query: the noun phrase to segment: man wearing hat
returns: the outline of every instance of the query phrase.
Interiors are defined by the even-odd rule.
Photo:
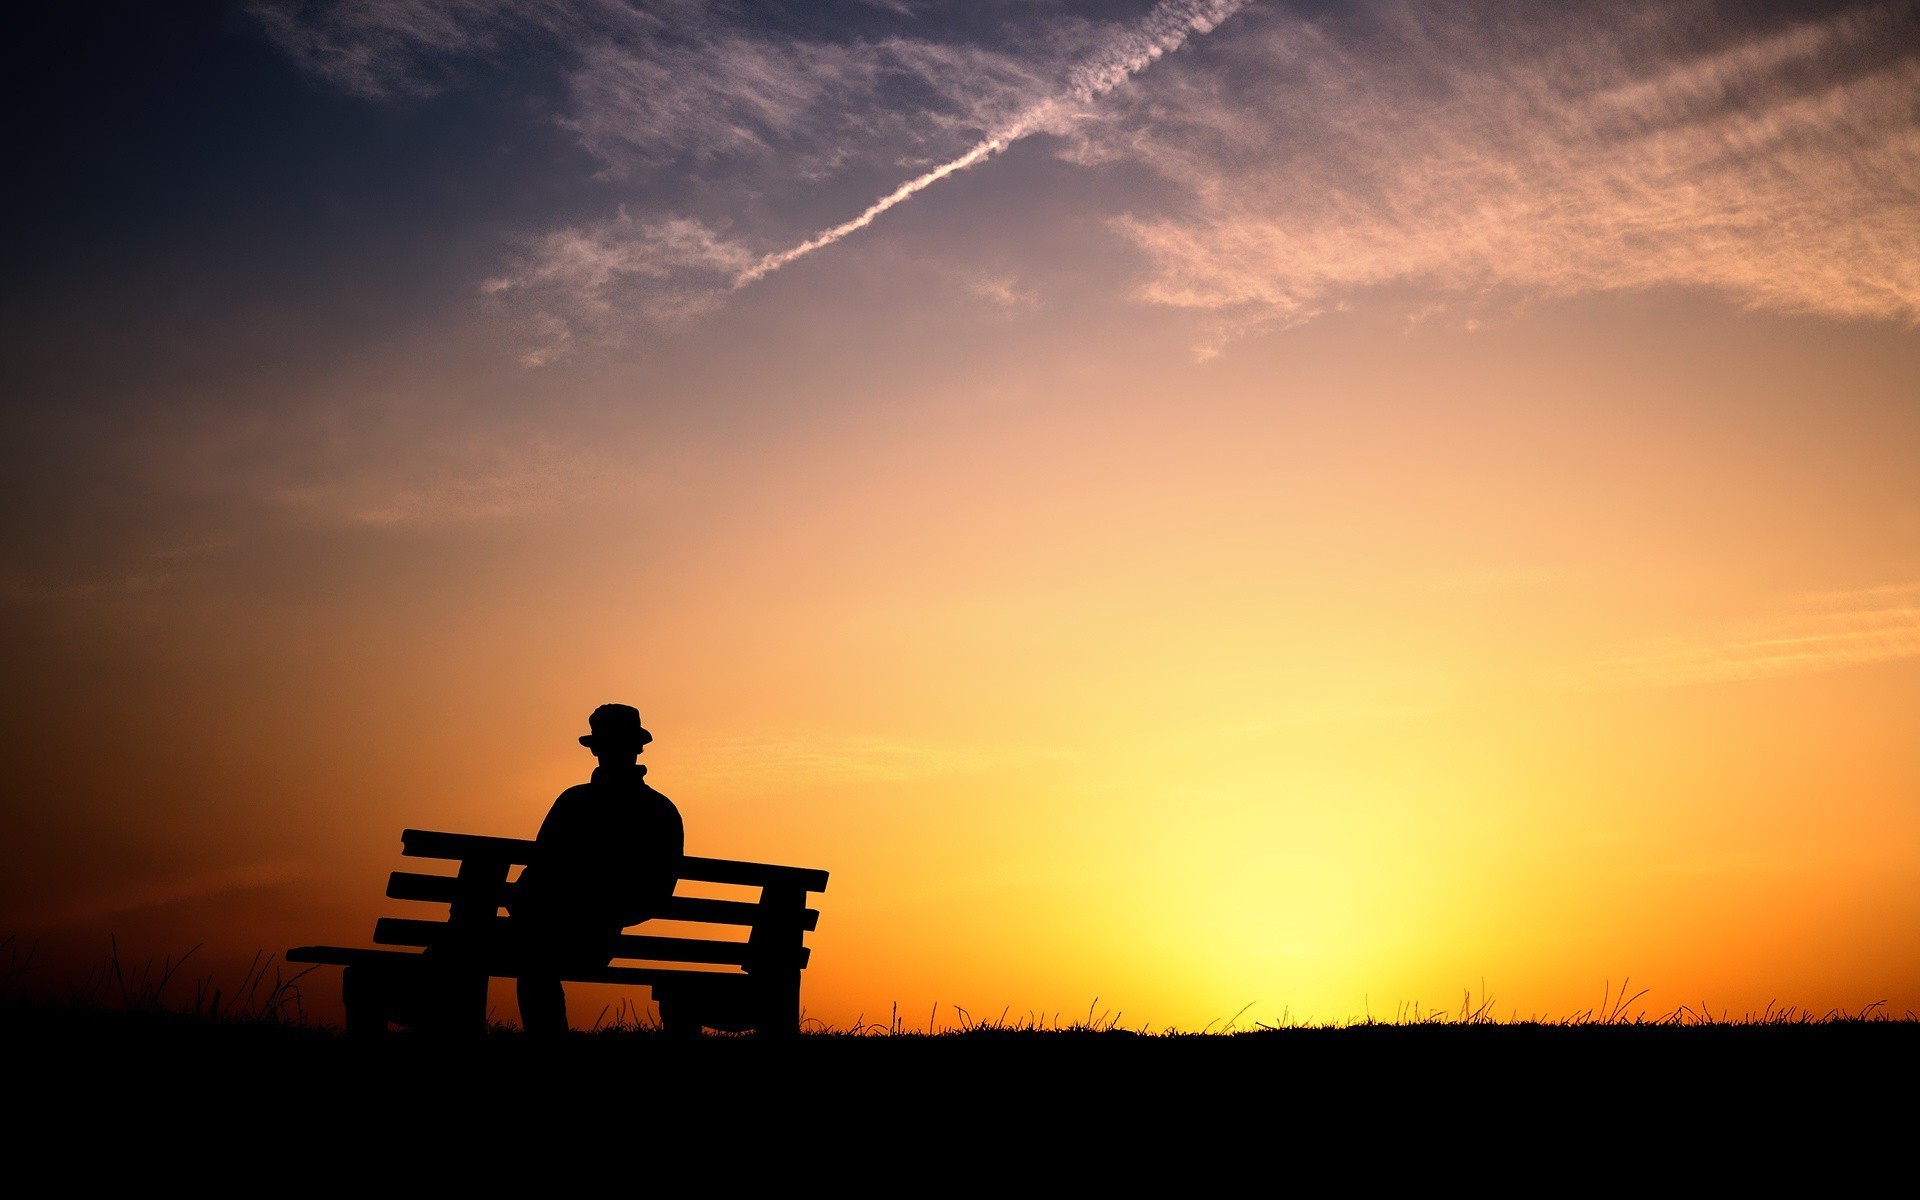
[[[524,1027],[541,1036],[564,1034],[567,1028],[562,975],[603,966],[611,959],[614,938],[625,928],[663,912],[672,894],[684,846],[683,822],[672,801],[643,782],[647,769],[636,760],[651,737],[634,707],[605,703],[589,716],[590,733],[578,739],[600,760],[589,782],[566,789],[556,800],[540,828],[531,860],[521,874],[509,911],[523,957],[517,992]]]

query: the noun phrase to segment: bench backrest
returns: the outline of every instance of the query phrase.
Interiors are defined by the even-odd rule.
[[[757,901],[674,896],[658,920],[750,929],[747,939],[622,935],[615,944],[615,959],[739,966],[751,971],[804,967],[810,954],[803,943],[804,933],[817,927],[819,912],[806,904],[807,893],[825,891],[829,874],[819,870],[689,856],[681,860],[679,879],[760,888]],[[457,875],[393,872],[386,891],[389,898],[450,905],[446,921],[383,917],[377,922],[373,940],[380,945],[486,948],[505,919],[499,914],[510,893],[510,868],[530,861],[535,843],[526,840],[409,829],[402,834],[404,856],[455,861],[460,864]]]

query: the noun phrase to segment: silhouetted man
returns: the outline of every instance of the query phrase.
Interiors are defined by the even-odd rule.
[[[556,800],[539,831],[532,860],[522,872],[510,910],[522,958],[517,993],[524,1027],[538,1036],[563,1034],[567,1028],[562,975],[605,966],[612,956],[613,941],[622,929],[663,912],[672,894],[684,846],[683,822],[673,803],[643,782],[646,768],[635,761],[651,738],[635,708],[611,703],[596,709],[589,718],[591,733],[578,739],[600,760],[588,783],[568,788]]]

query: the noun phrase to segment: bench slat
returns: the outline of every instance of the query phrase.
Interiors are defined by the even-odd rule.
[[[614,958],[647,961],[701,963],[719,965],[747,965],[754,955],[749,943],[699,939],[626,934],[616,940]],[[792,951],[792,965],[804,968],[810,957],[810,949],[803,946]]]
[[[666,911],[656,919],[748,926],[755,925],[771,912],[755,902],[723,900],[695,897],[675,897]],[[456,877],[408,872],[395,872],[390,875],[386,896],[395,899],[450,904],[468,895],[468,885]],[[816,930],[819,917],[818,909],[804,909],[800,925],[805,930]],[[501,888],[497,904],[505,905],[509,889]]]
[[[446,922],[402,918],[383,917],[376,920],[375,929],[372,940],[378,945],[394,945],[424,947],[448,937]]]
[[[749,948],[746,942],[726,942],[689,938],[637,935],[622,935],[616,939],[614,957],[662,961],[677,961],[731,965],[743,965],[749,956]]]
[[[824,892],[827,888],[829,875],[828,871],[741,861],[687,856],[682,859],[679,877],[698,881],[747,886],[785,885],[810,892]]]
[[[402,962],[418,960],[421,956],[418,952],[327,946],[302,946],[286,951],[283,957],[286,962],[309,963],[350,966],[362,962]]]
[[[386,893],[388,898],[403,900],[445,903],[450,904],[466,895],[466,886],[457,877],[398,871],[390,875]],[[501,902],[505,901],[505,889],[502,889]]]
[[[622,935],[614,942],[614,957],[723,965],[744,965],[752,955],[748,943],[688,938],[634,935]],[[388,917],[377,920],[372,941],[383,946],[428,946],[445,940],[448,935],[447,923],[413,919]],[[495,933],[506,923],[498,922]]]
[[[771,911],[756,903],[694,897],[674,897],[669,908],[656,919],[750,926],[755,925],[769,915]],[[818,909],[809,908],[801,910],[800,928],[810,931],[816,929],[820,914]]]
[[[522,865],[530,860],[535,843],[527,840],[410,829],[402,831],[404,856],[460,860],[482,859]],[[682,858],[679,877],[699,881],[745,886],[787,885],[821,893],[827,889],[828,871],[694,856]]]
[[[528,840],[424,830],[406,829],[401,834],[404,856],[462,860],[484,858],[522,864],[529,862],[534,843]]]
[[[681,982],[691,979],[706,981],[739,981],[743,984],[753,977],[740,973],[721,971],[684,970],[666,967],[609,966],[601,969],[570,974],[564,978],[570,982],[615,983],[647,985],[670,981]],[[293,949],[285,955],[285,961],[350,966],[366,963],[401,964],[421,961],[424,956],[417,952],[324,946],[307,946]],[[499,964],[503,969],[496,973],[505,978],[513,977],[506,964]]]

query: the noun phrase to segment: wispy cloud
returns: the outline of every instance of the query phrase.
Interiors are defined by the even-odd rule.
[[[628,201],[613,216],[535,235],[486,288],[523,323],[534,366],[633,325],[676,323],[710,312],[732,292],[863,229],[897,205],[1036,132],[1062,137],[1064,158],[1092,167],[1142,164],[1176,186],[1174,192],[1121,191],[1100,217],[1146,258],[1140,300],[1203,314],[1203,356],[1246,333],[1307,320],[1391,287],[1415,317],[1475,323],[1505,299],[1670,286],[1714,289],[1742,305],[1843,317],[1920,323],[1920,22],[1912,1],[1789,8],[1774,16],[1700,0],[1570,7],[1537,0],[1380,1],[1306,19],[1284,5],[1230,0],[1165,0],[1136,22],[1075,20],[1051,5],[1009,5],[971,22],[964,6],[865,5],[859,18],[689,0],[640,6],[620,0],[358,0],[324,6],[257,0],[252,9],[290,56],[351,91],[385,98],[430,92],[470,74],[546,67],[561,94],[559,119]],[[888,174],[903,181],[844,220],[807,232],[797,216]],[[1205,53],[1142,75],[1145,68],[1237,13],[1232,30],[1207,38]]]
[[[639,224],[625,213],[591,228],[564,230],[541,239],[523,266],[486,284],[490,295],[529,288],[569,302],[588,319],[611,317],[617,307],[658,321],[679,319],[712,309],[723,297],[870,226],[880,216],[942,180],[977,165],[1033,133],[1064,133],[1093,103],[1197,34],[1207,34],[1245,5],[1248,0],[1164,0],[1138,23],[1107,34],[1056,82],[1041,88],[969,147],[906,180],[853,216],[785,248],[756,254],[697,221],[678,217]],[[810,102],[813,85],[810,71],[790,79],[791,55],[763,58],[757,54],[733,71],[735,97],[745,96],[760,125]],[[641,91],[659,92],[659,64],[622,59],[616,68],[647,79]],[[524,361],[536,366],[554,356],[551,344],[530,351]],[[751,135],[733,126],[723,140],[740,141]],[[573,337],[570,324],[551,325],[567,343]],[[952,59],[922,51],[920,62],[948,62]],[[541,316],[550,323],[557,320],[549,308]],[[895,43],[894,60],[906,61]]]
[[[720,738],[690,740],[679,750],[688,767],[714,777],[777,777],[785,779],[808,776],[867,782],[898,782],[954,774],[967,774],[1046,761],[1071,761],[1076,755],[1064,749],[1029,747],[983,749],[977,746],[908,743],[876,738]]]
[[[1659,645],[1597,665],[1587,678],[1594,685],[1670,686],[1793,675],[1920,656],[1920,583],[1907,584],[1801,597],[1780,615]]]
[[[1248,330],[1305,320],[1380,285],[1406,284],[1467,303],[1492,288],[1551,295],[1672,285],[1714,288],[1749,306],[1854,318],[1920,322],[1920,41],[1912,4],[1868,5],[1768,30],[1734,29],[1707,4],[1565,10],[1550,5],[1381,5],[1365,21],[1309,23],[1262,9],[1216,49],[1217,72],[1172,76],[1130,108],[1083,127],[1082,161],[1145,161],[1189,193],[1177,211],[1120,216],[1114,226],[1148,256],[1152,273],[1139,295],[1151,303],[1204,311],[1215,319],[1203,353]]]
[[[567,83],[570,109],[565,124],[613,175],[720,163],[817,182],[852,161],[921,160],[957,139],[975,139],[1013,113],[1043,85],[1048,58],[902,36],[840,41],[777,37],[709,20],[675,27],[672,38],[595,40],[581,47]]]
[[[1044,44],[1019,54],[961,41],[942,41],[902,6],[879,6],[865,22],[834,21],[829,14],[710,0],[403,0],[252,0],[248,7],[271,38],[302,67],[357,95],[386,100],[426,96],[481,80],[498,87],[506,76],[538,92],[554,81],[565,95],[559,122],[614,175],[751,163],[760,171],[777,157],[779,172],[817,179],[855,154],[940,155],[941,136],[971,140],[1018,109],[1035,91],[1053,52]]]
[[[595,15],[656,24],[658,19],[611,2],[569,3],[565,0],[342,0],[332,3],[305,3],[300,0],[252,0],[246,7],[271,38],[301,66],[350,92],[371,98],[430,94],[439,90],[464,61],[495,55],[516,34],[532,29],[558,37],[578,36]]]
[[[1040,296],[1031,289],[1023,286],[1015,275],[974,272],[965,272],[961,281],[968,292],[1005,313],[1029,312],[1040,307]]]
[[[643,221],[622,208],[613,217],[587,226],[565,228],[542,235],[530,242],[525,255],[509,272],[486,280],[482,289],[488,296],[523,295],[538,305],[524,328],[530,347],[521,355],[524,366],[540,366],[568,352],[574,344],[576,325],[605,333],[636,317],[656,325],[671,325],[709,312],[719,305],[742,273],[752,269],[760,257],[697,220],[675,216]]]
[[[140,882],[78,898],[52,902],[16,915],[15,919],[27,928],[84,924],[160,906],[258,890],[302,879],[304,873],[296,863],[273,860],[210,869],[170,878]]]
[[[832,244],[870,225],[877,217],[945,177],[967,169],[1030,134],[1045,130],[1059,133],[1080,107],[1091,103],[1182,44],[1193,34],[1209,32],[1243,6],[1247,0],[1164,0],[1138,25],[1114,36],[1071,72],[1059,93],[1042,96],[1012,120],[955,157],[907,181],[851,219],[824,230],[790,248],[766,255],[734,279],[735,288],[750,284],[804,256]]]
[[[606,337],[627,324],[669,324],[707,313],[734,291],[865,228],[889,209],[1037,132],[1064,133],[1096,101],[1197,34],[1210,32],[1249,0],[1163,0],[1138,21],[1089,24],[1037,7],[1006,49],[931,30],[903,5],[872,10],[897,28],[798,32],[785,20],[776,32],[752,25],[750,11],[697,0],[640,8],[613,0],[546,0],[521,6],[498,0],[368,0],[317,6],[258,0],[251,8],[272,37],[299,63],[346,89],[375,99],[424,94],[535,46],[565,81],[568,108],[561,122],[613,177],[635,183],[698,172],[703,200],[691,210],[640,200],[605,219],[530,238],[518,262],[486,281],[486,293],[518,304],[531,348],[522,360],[536,367],[568,353],[585,336]],[[888,162],[917,171],[850,218],[781,245],[775,220],[744,221],[781,183],[808,187],[857,162],[870,171]]]
[[[487,430],[488,437],[462,438],[450,445],[431,447],[400,462],[374,462],[355,470],[310,471],[267,490],[265,498],[276,507],[322,523],[366,527],[419,528],[498,519],[550,509],[568,501],[577,501],[604,488],[611,470],[586,447],[534,436],[506,442],[488,440],[499,431]]]
[[[1487,597],[1543,589],[1567,583],[1571,577],[1565,568],[1529,565],[1485,568],[1447,572],[1430,577],[1422,582],[1423,589],[1431,594],[1464,597]]]

